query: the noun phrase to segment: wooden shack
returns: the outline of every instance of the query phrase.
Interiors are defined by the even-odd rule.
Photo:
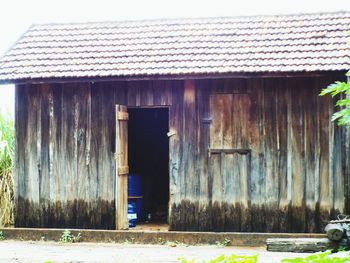
[[[215,231],[299,232],[323,232],[324,222],[339,213],[350,213],[350,171],[349,132],[330,121],[335,102],[329,97],[319,97],[320,90],[334,81],[345,79],[345,70],[350,69],[350,49],[347,45],[347,33],[350,29],[350,12],[334,13],[214,18],[33,25],[0,60],[0,82],[16,84],[15,223],[16,227],[41,227],[127,229],[128,173],[142,173],[146,197],[144,207],[153,217],[167,221],[170,230]]]

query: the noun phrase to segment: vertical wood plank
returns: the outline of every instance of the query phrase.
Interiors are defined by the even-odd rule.
[[[224,175],[225,155],[216,153],[210,153],[210,181],[209,181],[211,188],[210,192],[211,194],[212,225],[213,229],[220,231],[224,231],[225,221],[225,216],[222,211],[223,211],[222,205],[223,199],[223,184],[228,183],[223,180]],[[230,121],[232,117],[225,122],[225,118],[224,111],[231,113],[232,111],[232,96],[225,94],[210,94],[210,109],[212,121],[210,128],[210,149],[224,149],[224,123],[232,127]],[[229,145],[225,147],[229,148],[232,144],[232,135],[227,133],[226,134],[226,141]],[[227,163],[228,166],[231,163]]]
[[[315,214],[315,227],[316,229],[320,229],[320,182],[321,175],[320,166],[320,149],[321,151],[320,143],[321,145],[320,136],[320,105],[319,98],[318,93],[314,100],[315,106],[316,111],[314,119],[315,123],[314,122],[315,128],[315,140],[313,148],[314,152],[314,182],[315,180],[314,186],[314,190]],[[321,88],[320,79],[321,78],[315,78],[314,81],[314,85],[317,91]]]
[[[315,222],[315,217],[314,212],[316,208],[315,203],[315,179],[314,175],[315,167],[315,163],[314,147],[316,144],[316,137],[317,131],[316,122],[316,118],[314,110],[317,106],[316,105],[316,101],[318,93],[317,87],[313,86],[314,82],[310,79],[304,79],[303,84],[312,88],[308,89],[304,89],[302,96],[304,108],[303,116],[304,122],[304,142],[305,164],[305,194],[306,216],[305,220],[306,228],[309,231],[315,232],[317,225]]]
[[[61,126],[61,122],[62,96],[62,92],[61,85],[51,85],[51,92],[49,95],[49,128],[50,126],[49,135],[49,163],[50,197],[50,215],[49,227],[57,226],[61,223],[62,211],[60,211],[61,205],[59,195],[60,187],[60,183],[59,179],[63,171],[63,167],[61,167],[60,156]]]
[[[279,145],[278,145],[280,133],[278,129],[277,118],[278,105],[277,90],[276,86],[279,83],[274,79],[268,79],[263,81],[264,86],[263,89],[263,104],[264,106],[262,116],[264,145],[263,152],[266,165],[265,167],[265,180],[266,192],[265,196],[266,214],[266,231],[271,232],[278,232],[278,213],[277,215],[279,198],[279,179],[277,171],[278,151]]]
[[[25,151],[25,184],[26,188],[25,194],[25,198],[29,203],[27,204],[26,213],[27,226],[35,226],[38,220],[38,215],[35,213],[39,212],[36,208],[39,206],[40,200],[39,181],[40,183],[40,160],[39,158],[40,154],[37,149],[41,147],[41,138],[38,138],[38,129],[40,126],[38,116],[40,112],[40,98],[37,85],[27,85],[26,90],[26,104],[34,110],[29,110],[27,114],[26,132]]]
[[[97,226],[106,227],[106,225],[101,221],[102,215],[102,207],[101,203],[103,202],[101,194],[101,190],[100,183],[102,175],[101,176],[102,170],[100,171],[99,167],[100,153],[99,151],[101,138],[100,135],[100,131],[101,121],[102,117],[100,109],[101,100],[101,96],[99,96],[99,85],[95,83],[90,86],[91,99],[90,122],[90,128],[89,126],[90,134],[90,149],[88,171],[88,176],[90,179],[90,184],[89,193],[91,200],[93,208],[92,207],[91,220],[92,224]],[[114,212],[113,215],[114,218]]]
[[[222,212],[222,192],[223,188],[222,177],[223,172],[221,163],[222,163],[223,154],[211,154],[210,159],[210,165],[212,192],[211,200],[212,202],[212,227],[217,231],[224,231],[224,226],[225,226],[224,222],[225,218]]]
[[[143,82],[139,82],[140,88],[140,105],[143,106],[153,106],[154,104],[154,99],[153,88],[154,82],[158,82],[156,81],[141,81]]]
[[[219,94],[212,94],[210,97],[210,105],[212,122],[210,128],[210,148],[215,149],[221,149],[224,147],[223,136],[223,131],[224,117],[223,113],[224,109],[224,105],[229,104],[224,102],[224,100],[228,98],[232,101],[232,97],[230,96]],[[232,105],[231,103],[230,106]]]
[[[184,190],[184,198],[187,200],[192,200],[193,202],[197,202],[198,194],[199,190],[198,179],[196,172],[196,144],[197,140],[196,113],[196,95],[195,80],[184,80],[183,113],[182,117],[183,123],[183,130],[182,134],[183,138],[182,144],[183,143],[183,160],[182,164],[184,168],[184,173],[182,177],[182,187]],[[189,205],[187,213],[184,213],[187,226],[187,229],[192,230],[198,229],[198,217],[197,219],[198,212],[195,206]]]
[[[88,228],[92,225],[91,218],[91,210],[94,208],[91,206],[90,191],[91,186],[88,167],[90,159],[89,155],[90,149],[90,126],[89,124],[91,115],[89,113],[91,105],[90,91],[90,87],[88,83],[81,83],[76,88],[77,104],[76,115],[77,141],[77,164],[76,193],[75,200],[77,201],[76,212],[77,214],[76,225],[80,226],[84,228]]]
[[[293,166],[292,175],[292,204],[293,208],[292,215],[292,220],[293,228],[297,231],[305,232],[305,172],[305,164],[304,141],[305,136],[304,133],[305,129],[304,110],[303,103],[304,87],[300,85],[300,80],[293,82],[294,86],[292,86],[292,102],[291,131],[291,145],[293,154],[292,161],[292,168]]]
[[[181,230],[183,226],[181,223],[181,215],[180,204],[183,197],[183,193],[184,191],[181,182],[181,178],[183,174],[182,160],[182,156],[181,154],[183,150],[182,136],[183,132],[183,118],[182,120],[183,112],[184,90],[184,85],[183,81],[174,81],[172,85],[171,95],[172,99],[171,106],[169,110],[169,131],[175,134],[169,138],[169,159],[170,179],[169,177],[170,184],[169,188],[170,194],[170,200],[169,213],[170,217],[169,222],[170,226],[170,230],[174,229]]]
[[[276,82],[276,94],[275,98],[276,102],[276,133],[278,134],[275,152],[276,160],[276,167],[275,172],[278,179],[278,193],[277,208],[276,208],[278,215],[278,227],[275,228],[274,231],[286,231],[288,223],[287,221],[288,207],[289,203],[288,196],[288,177],[287,160],[288,150],[287,146],[288,138],[288,91],[285,87],[286,87],[286,80],[282,79],[278,79]]]
[[[257,221],[259,219],[263,220],[263,216],[259,213],[260,209],[259,209],[265,202],[265,192],[266,188],[264,186],[265,182],[264,167],[263,163],[264,155],[262,151],[264,139],[263,134],[263,130],[262,115],[264,110],[263,97],[263,87],[261,79],[250,79],[247,84],[248,93],[250,97],[251,103],[251,107],[249,113],[249,128],[248,132],[249,142],[249,147],[251,150],[251,160],[250,183],[251,214],[257,219],[252,221],[257,222],[255,227],[259,227],[259,225],[264,225],[264,222]]]
[[[26,226],[25,217],[25,193],[26,189],[25,178],[25,147],[24,147],[26,138],[25,135],[25,129],[27,118],[27,106],[25,96],[26,96],[25,85],[16,85],[15,92],[15,111],[16,109],[15,117],[15,136],[16,140],[15,145],[15,159],[14,182],[15,210],[15,226]]]
[[[330,166],[329,160],[330,156],[329,155],[329,126],[330,114],[329,108],[331,104],[331,99],[327,96],[322,97],[318,97],[318,107],[319,121],[318,125],[319,133],[319,148],[320,146],[319,154],[319,164],[320,178],[319,182],[320,186],[320,210],[321,216],[320,221],[324,221],[327,217],[327,211],[330,211],[331,207],[331,198],[329,186],[330,185],[329,178],[330,180],[329,171],[330,171],[329,164]],[[323,218],[324,215],[326,218]]]
[[[115,179],[116,185],[115,187],[116,191],[116,229],[128,229],[128,221],[127,216],[128,210],[127,206],[128,202],[127,197],[128,199],[128,171],[125,171],[125,167],[128,167],[128,144],[127,146],[128,138],[128,132],[127,119],[120,116],[127,114],[127,110],[126,106],[117,105],[116,108],[116,181]]]
[[[292,163],[293,152],[292,143],[292,92],[291,88],[292,89],[291,85],[288,85],[287,88],[287,140],[287,199],[289,203],[290,204],[291,204],[292,198],[292,168],[293,170]]]
[[[335,200],[335,191],[334,186],[335,188],[334,168],[334,162],[335,164],[334,155],[334,151],[335,147],[334,142],[334,136],[335,130],[334,123],[328,121],[328,131],[329,157],[329,164],[328,169],[329,167],[329,174],[328,172],[329,178],[329,196],[330,200],[331,210],[334,210]],[[333,107],[334,103],[332,99],[330,99],[330,103],[328,106],[329,116],[333,116]]]
[[[239,174],[239,185],[241,192],[241,219],[240,217],[241,225],[241,231],[250,231],[250,219],[248,211],[249,207],[250,199],[250,168],[251,170],[250,161],[250,153],[246,154],[244,154],[236,153],[237,163],[236,168]]]
[[[210,81],[206,80],[202,80],[200,81],[196,81],[196,87],[198,87],[196,91],[196,108],[198,133],[197,138],[197,167],[196,171],[199,182],[199,201],[198,230],[206,230],[211,229],[211,214],[209,192],[209,173],[208,169],[209,163],[208,156],[208,149],[210,144],[209,139],[210,141],[210,126],[209,91]]]
[[[240,109],[240,104],[235,105],[235,101],[236,102],[240,101],[236,97],[230,94],[225,94],[221,95],[215,95],[216,98],[219,99],[218,105],[220,105],[218,109],[220,117],[213,123],[213,127],[217,126],[221,133],[217,133],[216,135],[212,134],[213,137],[217,136],[221,139],[220,145],[213,145],[213,148],[223,149],[240,148],[240,141],[241,137],[240,130],[241,126],[237,117],[239,117]],[[212,106],[215,107],[215,105]],[[220,124],[217,123],[220,122]]]
[[[331,216],[335,216],[345,210],[345,204],[344,199],[346,195],[344,189],[345,180],[342,168],[342,164],[344,149],[342,146],[342,140],[345,139],[343,135],[345,131],[346,127],[341,127],[335,122],[330,122],[330,166],[333,168],[329,170],[332,175],[330,179],[334,184],[330,184],[330,190],[333,195],[333,208],[334,210]],[[332,100],[330,107],[330,114],[333,114],[334,110],[339,110],[339,107],[335,108],[336,101],[339,97]],[[329,83],[335,82],[330,78],[326,78],[324,87]]]
[[[233,135],[230,135],[233,137],[233,141],[231,144],[231,148],[241,149],[245,149],[249,148],[249,137],[248,139],[249,132],[250,116],[249,116],[251,104],[249,94],[233,94],[231,104],[232,114],[228,114],[226,113],[224,118],[227,118],[231,123],[232,131]]]
[[[171,105],[172,98],[171,94],[172,81],[161,81],[160,84],[160,88],[158,91],[158,96],[161,96],[160,105],[166,106],[167,105]],[[158,105],[157,103],[156,105]]]
[[[101,199],[101,222],[107,226],[112,227],[114,226],[113,207],[113,200],[115,200],[115,195],[114,188],[110,186],[115,185],[115,175],[113,172],[114,153],[113,152],[114,141],[116,137],[115,132],[116,127],[115,112],[114,94],[115,90],[110,82],[104,84],[99,87],[100,104],[99,105],[100,114],[99,123],[99,134],[100,138],[98,148],[99,153],[98,157],[99,181],[99,188]]]
[[[126,84],[128,85],[127,90],[128,88],[128,106],[135,106],[140,105],[137,102],[137,97],[139,97],[138,92],[139,89],[138,88],[137,82],[133,81],[130,81]]]
[[[70,84],[62,84],[62,117],[61,122],[58,127],[60,127],[61,131],[60,151],[59,156],[62,164],[63,172],[57,176],[60,177],[57,184],[60,188],[59,195],[59,199],[63,206],[64,220],[69,227],[74,227],[76,223],[76,206],[77,204],[75,199],[77,192],[77,164],[78,160],[77,155],[77,138],[78,132],[77,128],[78,106],[77,95],[74,90],[77,84],[72,85]]]
[[[39,184],[40,194],[40,208],[41,212],[40,217],[41,217],[41,221],[40,225],[44,227],[48,225],[50,220],[49,216],[50,196],[50,178],[49,155],[49,144],[50,116],[50,112],[49,99],[51,95],[52,91],[49,85],[45,84],[40,86],[41,113],[39,119],[41,123],[40,127],[41,131],[41,141],[39,150],[40,154],[40,164],[41,176]]]

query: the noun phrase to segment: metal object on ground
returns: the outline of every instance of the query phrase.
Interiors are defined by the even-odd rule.
[[[345,244],[348,245],[350,244],[350,215],[345,215],[341,214],[337,216],[337,220],[331,220],[327,225],[325,228],[326,233],[329,240],[338,242],[339,244],[344,242],[345,239]]]
[[[327,234],[328,239],[332,240],[333,241],[337,241],[341,240],[344,235],[345,231],[343,226],[341,224],[337,223],[329,223],[325,228],[325,230]]]

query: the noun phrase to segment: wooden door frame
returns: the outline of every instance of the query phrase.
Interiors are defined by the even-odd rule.
[[[169,218],[170,214],[170,203],[171,199],[170,186],[171,164],[170,166],[171,155],[170,151],[171,147],[170,142],[171,142],[170,138],[173,134],[174,135],[170,130],[170,117],[171,108],[170,110],[171,105],[153,105],[151,106],[147,105],[143,105],[141,106],[127,106],[127,110],[130,109],[141,109],[139,110],[146,109],[166,109],[168,112],[168,124],[167,122],[168,132],[167,134],[168,138],[168,175],[169,181],[168,186],[169,192],[168,201],[167,218]]]

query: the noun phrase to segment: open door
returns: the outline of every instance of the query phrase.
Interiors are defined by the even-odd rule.
[[[115,196],[116,198],[115,203],[116,207],[115,212],[115,217],[116,229],[128,229],[128,220],[127,216],[128,210],[128,175],[129,171],[128,162],[128,116],[127,107],[120,105],[116,105],[116,151],[115,155],[116,165],[116,177]]]

